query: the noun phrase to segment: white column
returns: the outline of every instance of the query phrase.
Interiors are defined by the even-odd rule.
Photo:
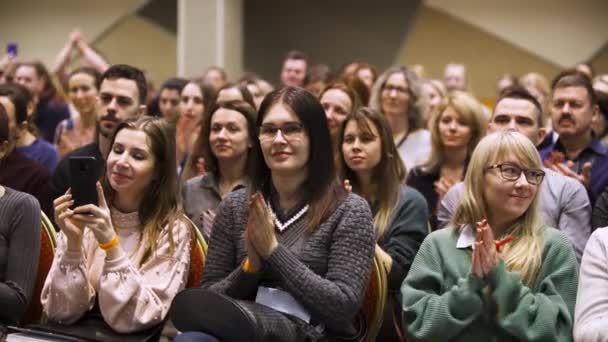
[[[243,0],[178,0],[178,28],[177,51],[177,68],[179,77],[194,77],[201,76],[205,69],[210,66],[215,65],[225,68],[230,80],[235,80],[243,73]]]

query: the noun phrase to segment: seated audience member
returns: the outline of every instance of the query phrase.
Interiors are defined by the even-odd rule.
[[[585,246],[591,232],[590,226],[591,208],[589,199],[583,185],[576,180],[562,175],[545,167],[543,170],[545,174],[544,180],[539,189],[541,219],[544,224],[561,230],[570,240],[574,247],[579,262]],[[520,88],[515,88],[503,95],[497,102],[488,125],[488,133],[503,131],[517,131],[529,138],[532,143],[537,144],[542,141],[546,130],[539,124],[543,122],[541,106],[532,95]],[[452,218],[456,209],[460,202],[464,191],[463,184],[459,183],[452,187],[445,196],[438,209],[437,215],[439,228],[443,228]]]
[[[212,66],[207,68],[203,75],[202,79],[202,83],[211,86],[214,92],[218,92],[228,81],[227,75],[224,69],[218,66]]]
[[[373,65],[366,63],[358,63],[356,68],[354,74],[368,89],[371,92],[373,86],[377,80],[378,76],[378,73],[376,69]]]
[[[227,83],[218,91],[217,95],[216,102],[243,101],[249,104],[253,107],[255,107],[255,103],[252,95],[248,89],[246,85]]]
[[[370,107],[384,114],[392,130],[394,142],[407,170],[424,163],[429,157],[431,150],[431,137],[429,131],[425,129],[422,114],[419,107],[419,82],[417,76],[403,66],[389,68],[379,77],[373,88],[370,103]]]
[[[305,89],[312,93],[316,97],[318,98],[320,94],[326,87],[330,80],[332,76],[330,67],[326,64],[318,64],[310,67],[308,71],[307,79],[307,83]]]
[[[160,88],[158,101],[160,113],[161,116],[170,123],[175,124],[179,118],[180,112],[180,107],[181,93],[187,82],[186,80],[178,78],[171,78],[163,83]]]
[[[400,320],[393,322],[393,317],[400,317],[400,302],[399,289],[423,240],[427,234],[429,216],[426,202],[421,194],[412,188],[401,184],[405,176],[405,170],[392,140],[392,134],[385,118],[378,112],[366,107],[362,107],[346,118],[340,141],[341,178],[351,187],[353,192],[365,198],[372,209],[377,242],[375,250],[388,275],[388,283],[389,299],[386,303],[384,319],[377,341],[391,341],[396,339],[395,323],[400,326]]]
[[[506,73],[508,74],[504,74],[498,79],[497,84],[497,93],[499,96],[503,95],[506,90],[513,87],[518,86],[518,79],[515,75]]]
[[[288,52],[283,62],[283,63],[280,75],[281,85],[284,86],[290,86],[305,87],[308,81],[307,79],[308,65],[308,58],[302,51],[293,50]]]
[[[437,228],[436,210],[442,199],[452,186],[464,178],[468,161],[473,150],[485,132],[486,122],[482,106],[475,98],[465,92],[455,91],[447,96],[445,103],[440,106],[435,114],[431,119],[430,126],[432,147],[431,154],[427,162],[410,170],[407,179],[407,184],[421,193],[426,200],[431,217],[430,225],[433,231]]]
[[[450,92],[457,90],[460,91],[467,91],[467,85],[466,68],[464,64],[450,63],[445,66],[444,72],[444,83],[447,91]]]
[[[48,71],[44,65],[40,62],[32,62],[30,63],[20,63],[15,72],[15,82],[21,84],[29,90],[34,100],[35,109],[33,114],[35,126],[39,129],[42,138],[51,143],[54,141],[54,136],[57,125],[62,121],[70,117],[69,109],[67,105],[56,97],[56,90]]]
[[[572,71],[565,71],[556,77],[552,85],[552,101],[551,108],[553,128],[560,136],[555,143],[546,147],[540,151],[541,156],[547,166],[555,171],[579,181],[584,185],[588,192],[592,206],[608,184],[608,147],[602,145],[600,141],[592,135],[592,121],[599,113],[596,95],[588,78],[580,73]]]
[[[608,310],[608,297],[606,291],[608,287],[608,255],[606,252],[608,249],[608,229],[603,228],[595,231],[591,236],[586,246],[580,269],[578,291],[575,310],[574,333],[574,340],[583,342],[590,341],[604,341],[608,340],[608,315],[605,314]]]
[[[433,115],[439,107],[445,100],[447,93],[445,87],[441,81],[437,80],[427,80],[422,84],[421,89],[421,97],[423,109],[422,111],[424,123],[428,123]]]
[[[7,90],[13,89],[14,85],[4,84],[0,86],[0,94],[8,94],[6,95],[0,95],[0,105],[2,105],[2,111],[8,116],[9,137],[8,142],[5,147],[4,156],[0,161],[0,184],[14,190],[27,193],[33,196],[37,199],[42,210],[49,216],[52,212],[52,197],[50,189],[50,177],[49,172],[45,166],[23,155],[16,150],[15,145],[15,138],[18,134],[18,122],[23,122],[22,99],[15,98],[15,103],[11,99],[12,92]]]
[[[97,70],[87,67],[83,67],[75,70],[68,76],[68,95],[71,103],[76,112],[74,116],[63,121],[58,124],[55,134],[55,144],[61,158],[70,152],[85,145],[93,143],[95,138],[97,112],[99,108],[97,101],[99,94],[98,88],[101,75]]]
[[[596,138],[602,142],[605,146],[608,145],[608,92],[595,91],[597,99],[598,107],[599,111],[599,115],[595,116],[592,125],[592,129]]]
[[[205,108],[208,110],[215,102],[215,93],[211,87],[190,80],[184,87],[181,92],[180,111],[180,115],[176,125],[176,155],[178,175],[182,175],[184,165],[186,164],[198,135]]]
[[[138,69],[129,65],[119,64],[111,66],[101,77],[99,95],[99,106],[97,116],[98,133],[96,141],[76,149],[65,156],[60,162],[52,178],[51,188],[52,198],[56,198],[64,194],[69,189],[69,156],[78,156],[95,157],[97,162],[95,166],[97,175],[101,176],[105,162],[105,158],[110,150],[110,139],[116,126],[126,119],[143,115],[146,110],[145,102],[147,91],[147,84],[143,73]]]
[[[336,156],[339,148],[340,131],[342,124],[348,115],[352,113],[360,104],[356,94],[349,86],[341,82],[335,82],[329,84],[318,96],[320,102],[324,109],[332,143]]]
[[[217,207],[222,200],[231,192],[247,186],[249,165],[251,160],[249,156],[256,134],[255,128],[257,113],[255,109],[243,101],[230,101],[215,105],[204,119],[202,130],[193,150],[194,161],[200,157],[205,161],[205,174],[194,177],[185,182],[182,187],[182,198],[185,212],[207,239],[211,234],[211,230]]]
[[[26,311],[29,303],[39,298],[31,298],[36,278],[38,261],[40,250],[40,237],[41,220],[40,207],[36,199],[30,195],[5,187],[0,182],[0,326],[16,323]],[[4,106],[0,103],[0,161],[3,159],[10,145],[9,120]]]
[[[593,89],[597,92],[601,92],[608,93],[608,74],[603,74],[595,77],[593,81]]]
[[[31,98],[28,89],[18,84],[8,84],[6,85],[0,85],[0,102],[4,104],[9,116],[15,119],[15,150],[22,155],[43,165],[48,170],[49,174],[53,172],[59,161],[59,157],[56,150],[53,145],[32,133],[37,130],[32,129],[31,116],[28,115],[28,106],[30,105]]]
[[[83,317],[100,317],[117,333],[129,333],[143,331],[163,322],[173,297],[185,286],[190,260],[190,248],[193,238],[191,228],[179,206],[174,154],[174,138],[169,124],[161,119],[142,117],[120,123],[110,141],[111,147],[103,180],[97,183],[98,205],[88,204],[71,209],[74,199],[69,191],[55,201],[55,221],[60,228],[55,258],[45,282],[41,297],[44,312],[50,321],[68,325],[76,322]]]
[[[245,85],[252,96],[254,101],[256,110],[259,110],[261,103],[266,95],[273,90],[271,86],[265,81],[258,76],[251,73],[247,73],[241,78],[239,82],[240,85]]]
[[[591,80],[594,78],[595,74],[593,67],[590,62],[581,62],[575,65],[574,69],[578,72],[584,75]]]
[[[180,331],[196,331],[179,335],[175,341],[203,341],[214,336],[223,341],[273,341],[336,340],[352,338],[361,333],[355,319],[363,300],[371,269],[375,242],[371,212],[365,200],[354,194],[348,194],[336,178],[330,139],[323,109],[317,99],[303,88],[286,87],[269,94],[262,104],[257,121],[259,135],[252,152],[253,171],[250,175],[251,190],[242,189],[229,194],[220,205],[214,223],[201,289],[188,291],[174,300],[171,319]],[[295,315],[281,313],[281,297],[299,308]],[[226,309],[220,318],[217,311],[206,309],[213,303]],[[221,329],[228,321],[235,329]]]
[[[425,239],[401,288],[403,303],[403,320],[408,340],[421,341],[485,341],[491,336],[498,341],[515,340],[532,341],[568,341],[572,339],[572,327],[578,275],[576,257],[570,243],[562,232],[542,224],[538,216],[538,191],[544,176],[541,160],[534,145],[520,133],[508,131],[493,133],[483,138],[473,152],[464,182],[466,190],[450,226],[432,233]]]

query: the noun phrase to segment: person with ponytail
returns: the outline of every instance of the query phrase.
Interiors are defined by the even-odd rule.
[[[562,232],[541,224],[538,209],[538,191],[545,174],[536,148],[528,138],[517,132],[505,131],[491,134],[482,139],[472,154],[465,177],[463,197],[449,227],[431,233],[422,245],[401,288],[403,299],[403,323],[409,341],[475,341],[488,340],[491,336],[494,340],[557,341],[572,341],[572,328],[578,276],[576,256],[570,242]]]

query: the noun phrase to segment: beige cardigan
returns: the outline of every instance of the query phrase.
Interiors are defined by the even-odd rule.
[[[114,259],[106,258],[106,253],[100,248],[91,230],[86,229],[83,239],[83,247],[80,253],[67,250],[67,240],[63,234],[59,234],[55,258],[44,285],[41,297],[41,302],[45,313],[50,320],[68,324],[75,322],[94,306],[96,296],[104,319],[116,332],[125,333],[141,331],[161,322],[166,316],[171,303],[176,294],[185,287],[190,263],[190,245],[192,236],[189,226],[181,221],[174,224],[172,228],[175,247],[171,253],[168,231],[166,227],[159,236],[156,252],[140,267],[143,249],[139,244],[142,229],[137,213],[124,214],[112,209],[112,221],[120,240],[120,246],[124,252]]]
[[[580,272],[578,291],[575,312],[574,337],[575,341],[593,342],[604,341],[608,341],[608,228],[598,228],[591,236],[587,243],[582,260]]]

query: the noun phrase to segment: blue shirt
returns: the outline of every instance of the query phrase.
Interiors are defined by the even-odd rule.
[[[53,173],[59,161],[58,153],[54,146],[40,138],[37,138],[32,144],[28,146],[18,147],[16,149],[17,152],[22,155],[41,164],[46,167],[50,174]]]
[[[608,185],[608,148],[602,144],[599,140],[594,138],[588,146],[573,159],[568,159],[560,139],[553,144],[541,149],[539,152],[543,161],[549,159],[551,152],[556,151],[562,152],[567,160],[571,160],[574,164],[571,169],[578,174],[581,173],[583,165],[588,162],[592,163],[591,176],[591,182],[590,186],[587,190],[589,195],[592,206],[600,195]]]

